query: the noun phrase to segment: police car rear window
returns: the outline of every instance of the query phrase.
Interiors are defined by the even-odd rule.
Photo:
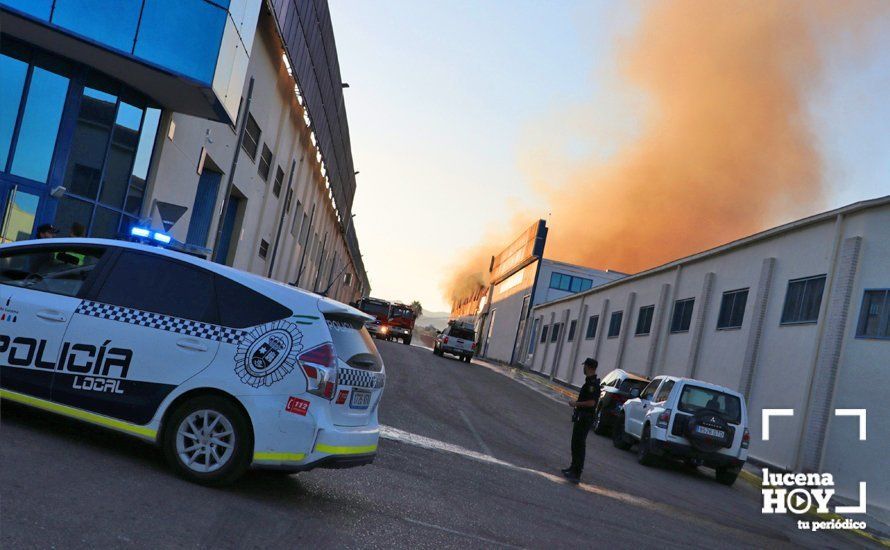
[[[216,275],[216,285],[219,319],[221,325],[234,328],[244,328],[258,325],[290,317],[293,313],[290,309],[228,278]]]
[[[213,274],[199,268],[151,254],[126,251],[121,254],[97,295],[97,301],[109,304],[181,318],[211,323],[216,323],[216,304],[213,285]]]
[[[325,315],[326,320],[337,356],[351,367],[364,370],[375,371],[380,371],[382,367],[382,361],[372,340],[364,326],[364,320],[342,315]]]

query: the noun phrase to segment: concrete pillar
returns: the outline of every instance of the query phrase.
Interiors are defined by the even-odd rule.
[[[828,293],[824,298],[820,313],[820,317],[823,327],[820,336],[815,367],[811,381],[810,396],[808,402],[801,449],[800,468],[805,471],[820,471],[826,434],[834,397],[834,391],[855,278],[859,260],[862,238],[857,236],[844,239],[835,261],[834,274],[827,282]]]
[[[583,338],[582,334],[586,328],[584,322],[587,318],[588,305],[583,302],[587,296],[583,296],[580,306],[579,315],[577,322],[575,337],[569,359],[569,369],[566,382],[571,384],[574,379],[578,366],[578,354],[581,342]]]
[[[633,309],[635,304],[636,292],[629,292],[627,301],[621,325],[618,346],[618,350],[616,358],[615,368],[622,368],[622,362],[628,334],[633,316]]]
[[[552,331],[555,318],[555,311],[550,313],[550,317],[548,333],[544,343],[544,351],[543,351],[541,367],[539,372],[543,374],[545,373],[547,364],[547,359],[552,337]]]
[[[604,338],[603,334],[607,329],[607,316],[609,312],[610,299],[604,299],[600,312],[597,330],[594,340],[593,358],[599,361],[599,352],[603,338]]]
[[[714,272],[709,272],[705,275],[694,324],[692,331],[690,349],[688,361],[688,370],[690,378],[694,378],[696,373],[699,356],[703,330],[709,307],[715,276]]]
[[[666,349],[669,337],[673,307],[679,296],[677,295],[682,271],[682,264],[678,264],[675,269],[673,282],[668,297],[666,305],[667,309],[666,314],[667,321],[663,324],[662,335],[657,349],[655,362],[653,366],[652,373],[664,371],[664,362],[666,354]]]
[[[771,286],[772,278],[776,259],[771,257],[763,260],[754,301],[750,327],[743,362],[739,390],[750,401],[752,387],[755,374],[762,333]]]
[[[570,309],[566,308],[563,313],[561,323],[562,330],[558,335],[554,356],[550,371],[549,378],[552,382],[556,374],[559,362],[562,356],[562,352],[567,335],[569,317],[570,315]]]
[[[543,345],[538,341],[540,338],[540,332],[543,326],[543,316],[538,316],[533,319],[530,337],[535,343],[535,348],[530,359],[529,358],[528,365],[523,365],[533,370],[535,365],[535,359],[539,356],[539,352]]]
[[[645,368],[647,375],[651,378],[654,373],[654,368],[662,332],[661,328],[664,323],[664,319],[669,317],[669,297],[671,293],[671,285],[665,282],[661,287],[655,309],[651,327],[650,328],[650,339],[649,346]]]

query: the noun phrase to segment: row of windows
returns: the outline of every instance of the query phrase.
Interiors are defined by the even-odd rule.
[[[588,290],[592,287],[592,280],[585,278],[573,276],[556,272],[551,273],[550,288],[565,291],[576,293]]]
[[[825,275],[789,280],[780,325],[813,323],[817,322],[825,284]],[[868,290],[865,294],[856,337],[873,338],[890,338],[890,290]],[[716,326],[717,330],[737,329],[742,327],[749,289],[745,288],[723,292]],[[695,297],[675,300],[670,325],[670,333],[685,333],[690,329],[695,302]],[[655,305],[647,305],[639,308],[634,335],[643,336],[650,334]],[[623,320],[623,311],[615,311],[610,314],[607,338],[619,337]],[[595,338],[599,322],[599,315],[591,315],[587,322],[585,339]],[[572,320],[570,325],[567,340],[573,341],[577,322]],[[546,342],[549,327],[544,325],[540,342]],[[551,341],[555,342],[558,338],[550,331]]]

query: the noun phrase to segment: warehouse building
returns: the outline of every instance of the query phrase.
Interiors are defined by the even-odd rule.
[[[489,285],[476,291],[453,305],[452,318],[474,324],[478,340],[477,355],[493,361],[511,364],[520,360],[521,351],[528,349],[525,338],[528,315],[535,305],[572,295],[620,278],[625,274],[585,267],[543,258],[548,228],[544,220],[539,220],[528,228],[500,253],[492,258],[488,275]]]
[[[618,367],[652,377],[661,374],[692,377],[736,389],[747,396],[752,441],[750,451],[752,459],[780,469],[832,473],[840,496],[858,502],[860,481],[868,480],[868,506],[890,511],[890,479],[886,475],[890,414],[886,403],[890,388],[890,196],[854,204],[784,225],[534,308],[526,367],[577,387],[584,379],[578,364],[584,357],[598,358],[601,376]],[[794,409],[793,416],[772,420],[770,441],[761,441],[761,410],[765,408]],[[857,418],[834,415],[834,409],[867,409],[867,439],[860,442]],[[574,338],[560,328],[576,323]]]
[[[326,0],[138,1],[111,5],[80,0],[0,0],[3,85],[0,131],[0,224],[2,243],[31,237],[41,223],[54,223],[64,236],[71,234],[114,238],[127,236],[132,226],[148,225],[171,233],[178,248],[239,268],[350,301],[368,293],[369,286],[351,219],[355,182],[341,79]]]

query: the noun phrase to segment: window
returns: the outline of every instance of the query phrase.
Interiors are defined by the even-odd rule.
[[[672,333],[676,333],[687,332],[690,328],[695,298],[689,298],[687,299],[677,300],[674,305],[670,331]]]
[[[215,274],[216,295],[219,314],[219,323],[224,326],[234,328],[243,328],[260,325],[290,317],[293,313],[290,309],[230,279]]]
[[[217,319],[214,295],[213,275],[209,272],[190,265],[151,254],[124,251],[118,259],[98,294],[97,301],[114,305],[215,324]]]
[[[351,367],[358,369],[373,371],[378,371],[382,369],[383,363],[371,338],[362,321],[348,316],[326,314],[325,317],[336,353],[339,358]]]
[[[890,289],[879,289],[877,290],[867,290],[864,292],[859,321],[857,329],[856,336],[860,338],[876,338],[881,339],[890,338]]]
[[[103,248],[71,246],[40,246],[7,250],[0,255],[0,284],[2,284],[68,296],[76,296],[104,252]]]
[[[5,55],[0,55],[0,72],[3,76],[4,84],[0,88],[0,171],[5,171],[6,164],[22,96],[28,69],[28,63]]]
[[[781,324],[813,323],[817,322],[826,278],[825,274],[801,279],[790,280],[788,286],[781,320]]]
[[[551,273],[550,288],[575,293],[588,290],[592,287],[592,280],[584,278],[572,276],[556,272]]]
[[[556,323],[552,326],[551,337],[551,343],[557,342],[560,333],[562,328],[563,323]]]
[[[544,325],[542,329],[541,335],[540,338],[540,343],[544,343],[547,341],[549,325]]]
[[[475,334],[474,330],[454,325],[452,325],[448,331],[448,336],[464,340],[475,341]]]
[[[682,389],[678,405],[679,410],[687,413],[694,414],[700,410],[705,409],[712,410],[719,413],[732,423],[738,424],[741,420],[741,403],[739,398],[713,389],[686,384]]]
[[[575,336],[576,326],[577,323],[576,320],[572,320],[570,323],[567,338],[568,341],[573,341]]]
[[[661,387],[658,391],[657,396],[652,400],[657,403],[661,403],[667,400],[673,387],[674,387],[675,383],[673,380],[667,380]]]
[[[662,378],[656,378],[649,383],[643,390],[640,395],[640,398],[648,400],[652,400],[653,397],[658,387],[662,380]]]
[[[25,101],[14,154],[10,171],[14,175],[41,182],[46,182],[55,145],[69,83],[69,79],[44,69],[34,66],[32,71],[31,80]]]
[[[610,372],[605,378],[603,378],[601,382],[601,386],[606,387],[613,387],[618,379],[618,373],[615,371]]]
[[[264,181],[268,181],[271,168],[272,158],[272,152],[265,143],[263,144],[262,151],[258,164],[258,173]],[[280,192],[280,183],[276,178],[276,183]]]
[[[267,256],[268,252],[269,244],[266,240],[262,239],[261,240],[259,247],[259,252],[258,250],[259,257],[265,259]]]
[[[640,307],[636,326],[635,335],[646,335],[650,333],[652,320],[654,313],[654,305]]]
[[[611,338],[619,336],[623,317],[623,311],[618,311],[611,314],[608,332],[606,337]]]
[[[142,5],[142,1],[132,2],[99,3],[89,0],[56,0],[52,15],[52,23],[127,53],[132,51]]]
[[[723,295],[717,323],[717,329],[723,329],[740,328],[742,325],[748,292],[748,288],[737,290],[724,292]]]
[[[273,192],[275,197],[279,197],[281,192],[284,176],[284,172],[279,165],[276,169],[276,173],[273,188]]]
[[[252,161],[255,160],[259,145],[261,134],[261,129],[252,115],[249,112],[247,116],[246,126],[241,145],[243,150],[244,150]]]
[[[591,339],[595,337],[598,325],[598,315],[593,315],[589,317],[587,325],[585,339]]]

